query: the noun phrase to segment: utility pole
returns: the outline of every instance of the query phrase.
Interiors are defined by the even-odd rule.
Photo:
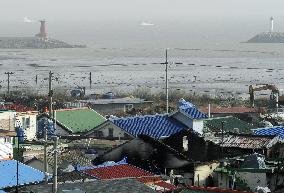
[[[51,192],[56,193],[57,193],[57,164],[58,166],[57,161],[57,155],[58,151],[57,153],[58,138],[56,135],[54,138],[54,163],[53,178],[53,191]]]
[[[90,71],[89,76],[89,80],[90,88],[91,90],[92,80],[92,73]]]
[[[16,136],[18,141],[17,148],[17,161],[16,159],[17,163],[16,168],[17,172],[16,170],[17,174],[16,172],[17,176],[16,180],[17,184],[16,189],[16,193],[19,193],[19,164],[20,150],[20,144],[19,146],[20,142],[20,138],[19,134],[20,134],[19,132],[17,136]]]
[[[5,73],[8,77],[8,86],[7,90],[8,88],[7,93],[9,96],[10,92],[10,75],[15,74],[12,72],[5,72]]]
[[[48,181],[48,170],[47,155],[47,125],[48,123],[44,123],[44,167],[45,181],[46,185]],[[48,118],[47,121],[48,122]]]
[[[52,115],[52,98],[53,94],[52,85],[52,76],[53,74],[50,70],[49,75],[49,91],[48,95],[49,99],[49,116],[51,119]]]
[[[165,52],[166,59],[165,63],[166,67],[165,72],[166,70],[166,113],[169,113],[169,98],[168,94],[169,96],[168,81],[168,49],[166,49],[166,54]]]
[[[48,179],[48,171],[47,154],[47,142],[48,136],[47,138],[48,133],[47,126],[45,123],[44,130],[44,165],[45,179],[45,183],[47,183]],[[52,118],[52,97],[53,93],[52,88],[52,74],[53,74],[50,70],[49,75],[49,90],[48,94],[49,100],[49,118]],[[48,123],[48,118],[47,121]]]
[[[220,132],[222,132],[221,145],[222,143],[221,148],[221,157],[223,160],[224,154],[223,148],[224,144],[224,125],[225,121],[221,121],[221,127],[222,131]]]

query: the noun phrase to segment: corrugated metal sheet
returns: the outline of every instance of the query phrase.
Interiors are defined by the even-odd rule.
[[[112,122],[119,127],[128,133],[136,137],[141,134],[147,135],[153,138],[158,139],[162,137],[163,136],[170,136],[187,128],[186,126],[178,122],[172,118],[167,115],[148,115],[146,116],[141,116],[125,118],[119,118],[111,119]]]
[[[16,186],[17,184],[17,172],[16,174],[17,168],[17,161],[15,160],[8,160],[4,161],[0,161],[0,189]],[[31,167],[30,167],[19,162],[19,175],[18,173],[19,179],[19,185],[29,184],[34,183],[38,183],[44,181],[44,177],[45,177],[44,173]]]
[[[282,139],[284,139],[284,127],[282,126],[277,126],[279,127],[263,128],[253,130],[254,133],[258,135],[276,135],[280,137]]]
[[[223,147],[233,147],[247,149],[261,149],[266,147],[269,146],[274,139],[274,136],[266,136],[248,135],[231,135],[229,136],[224,138]]]

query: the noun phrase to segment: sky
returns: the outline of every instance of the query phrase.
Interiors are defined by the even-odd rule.
[[[189,20],[198,21],[206,21],[210,20],[230,22],[236,20],[247,20],[251,21],[260,20],[272,16],[276,18],[284,18],[284,14],[283,10],[284,4],[284,0],[0,0],[0,22],[22,22],[24,17],[34,20],[44,18],[52,22],[119,22],[144,21],[165,21],[169,20],[176,21],[185,21]]]
[[[126,40],[131,41],[145,40],[145,36],[149,37],[149,41],[164,34],[164,39],[169,39],[180,36],[185,38],[189,35],[202,39],[206,38],[217,39],[229,39],[234,38],[238,41],[245,39],[261,32],[269,31],[269,19],[272,15],[275,19],[274,26],[275,31],[284,31],[284,0],[0,0],[0,36],[32,36],[39,31],[39,24],[38,20],[45,19],[47,22],[47,32],[52,37],[61,39],[67,41],[78,40],[84,38],[87,43],[90,39],[100,39],[112,41],[120,40],[122,42]],[[142,22],[153,24],[155,26],[145,26],[141,28]]]

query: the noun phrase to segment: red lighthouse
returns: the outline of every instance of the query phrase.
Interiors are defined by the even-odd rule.
[[[44,40],[47,38],[46,28],[45,25],[46,21],[44,20],[40,20],[41,25],[40,26],[40,31],[36,36]]]

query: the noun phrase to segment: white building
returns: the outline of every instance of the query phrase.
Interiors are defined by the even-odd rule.
[[[14,131],[1,130],[0,128],[0,160],[7,160],[12,159],[13,153],[13,137],[17,135],[16,134]]]
[[[15,126],[23,128],[25,140],[29,141],[36,140],[37,126],[37,118],[38,112],[36,111],[29,111],[25,112],[18,112],[15,117]]]

